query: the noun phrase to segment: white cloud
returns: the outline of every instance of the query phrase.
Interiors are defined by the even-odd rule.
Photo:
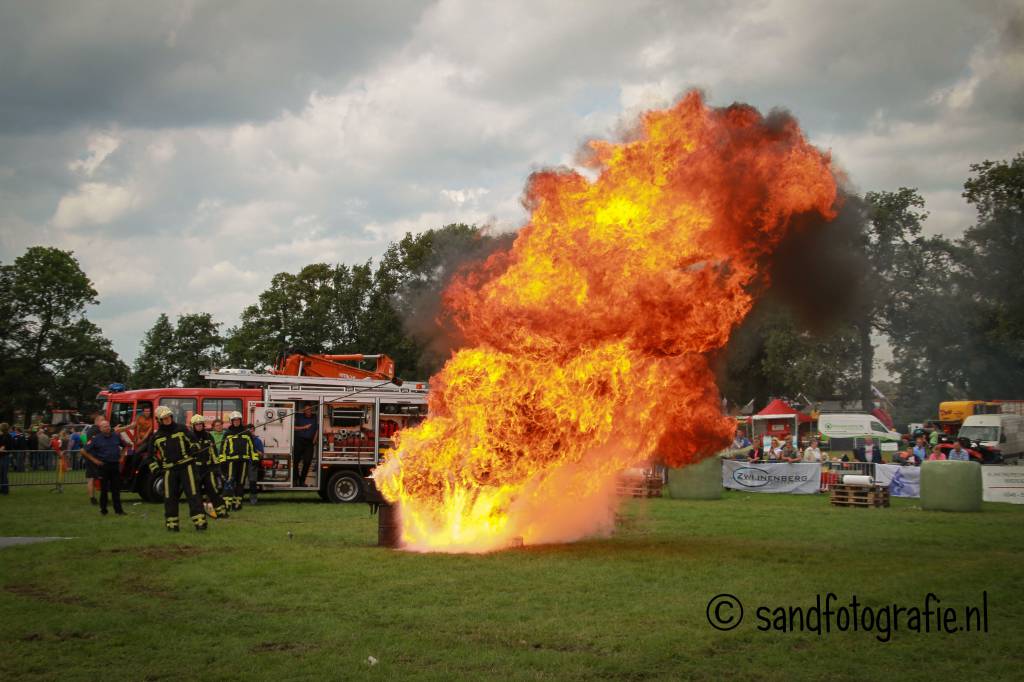
[[[172,140],[167,137],[155,139],[146,149],[151,159],[156,163],[161,164],[169,162],[175,157],[177,150]]]
[[[133,208],[137,202],[137,197],[130,188],[120,186],[95,182],[82,183],[73,193],[61,197],[51,220],[52,224],[58,228],[69,229],[91,225],[103,225],[121,217]]]
[[[440,195],[457,206],[462,206],[467,203],[476,204],[490,191],[486,188],[478,187],[477,188],[457,189],[441,189]]]
[[[454,211],[450,212],[430,211],[414,216],[387,222],[370,222],[365,227],[365,231],[381,243],[401,238],[406,233],[418,234],[432,228],[452,223],[462,223],[483,225],[492,222],[493,218],[485,213],[477,211]]]
[[[101,133],[90,136],[87,142],[87,156],[72,161],[67,165],[71,171],[83,174],[87,177],[92,176],[108,157],[120,147],[121,140],[111,134]]]
[[[187,286],[191,289],[205,292],[229,289],[249,291],[259,278],[255,273],[242,269],[230,261],[222,260],[198,270],[189,281]]]

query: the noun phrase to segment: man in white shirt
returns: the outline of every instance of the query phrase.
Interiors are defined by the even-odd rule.
[[[822,460],[822,454],[817,440],[812,439],[807,447],[803,450],[803,462],[816,462],[820,463]]]

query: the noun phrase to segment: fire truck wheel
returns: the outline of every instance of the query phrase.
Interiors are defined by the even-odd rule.
[[[334,503],[343,503],[356,502],[360,500],[362,496],[362,482],[360,477],[357,473],[349,471],[342,471],[334,474],[329,480],[327,488],[328,499]]]
[[[147,501],[157,503],[163,502],[164,496],[164,482],[162,474],[150,472],[147,476],[145,483],[145,492],[144,496]]]

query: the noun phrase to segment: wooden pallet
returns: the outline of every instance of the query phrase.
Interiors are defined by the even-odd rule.
[[[616,483],[616,491],[619,496],[642,498],[661,497],[663,484],[662,480],[658,477],[644,478],[620,477]]]
[[[879,485],[863,486],[840,484],[834,484],[831,488],[830,495],[831,506],[850,507],[881,508],[890,506],[890,497],[888,488]]]

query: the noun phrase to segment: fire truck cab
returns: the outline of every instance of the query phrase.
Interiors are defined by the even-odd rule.
[[[427,414],[427,383],[373,378],[336,378],[225,371],[204,374],[213,388],[175,388],[101,392],[104,413],[114,427],[128,427],[145,408],[170,407],[177,422],[184,424],[195,414],[204,414],[209,425],[216,418],[225,420],[232,411],[240,411],[263,442],[265,450],[260,462],[258,487],[263,491],[306,491],[318,493],[322,499],[340,503],[361,501],[364,493],[363,478],[369,475],[391,445],[394,432],[421,422]],[[314,443],[312,463],[304,480],[294,481],[294,416],[310,404],[319,427]],[[125,486],[151,502],[163,499],[162,477],[148,473],[148,458],[135,458],[125,476]]]

